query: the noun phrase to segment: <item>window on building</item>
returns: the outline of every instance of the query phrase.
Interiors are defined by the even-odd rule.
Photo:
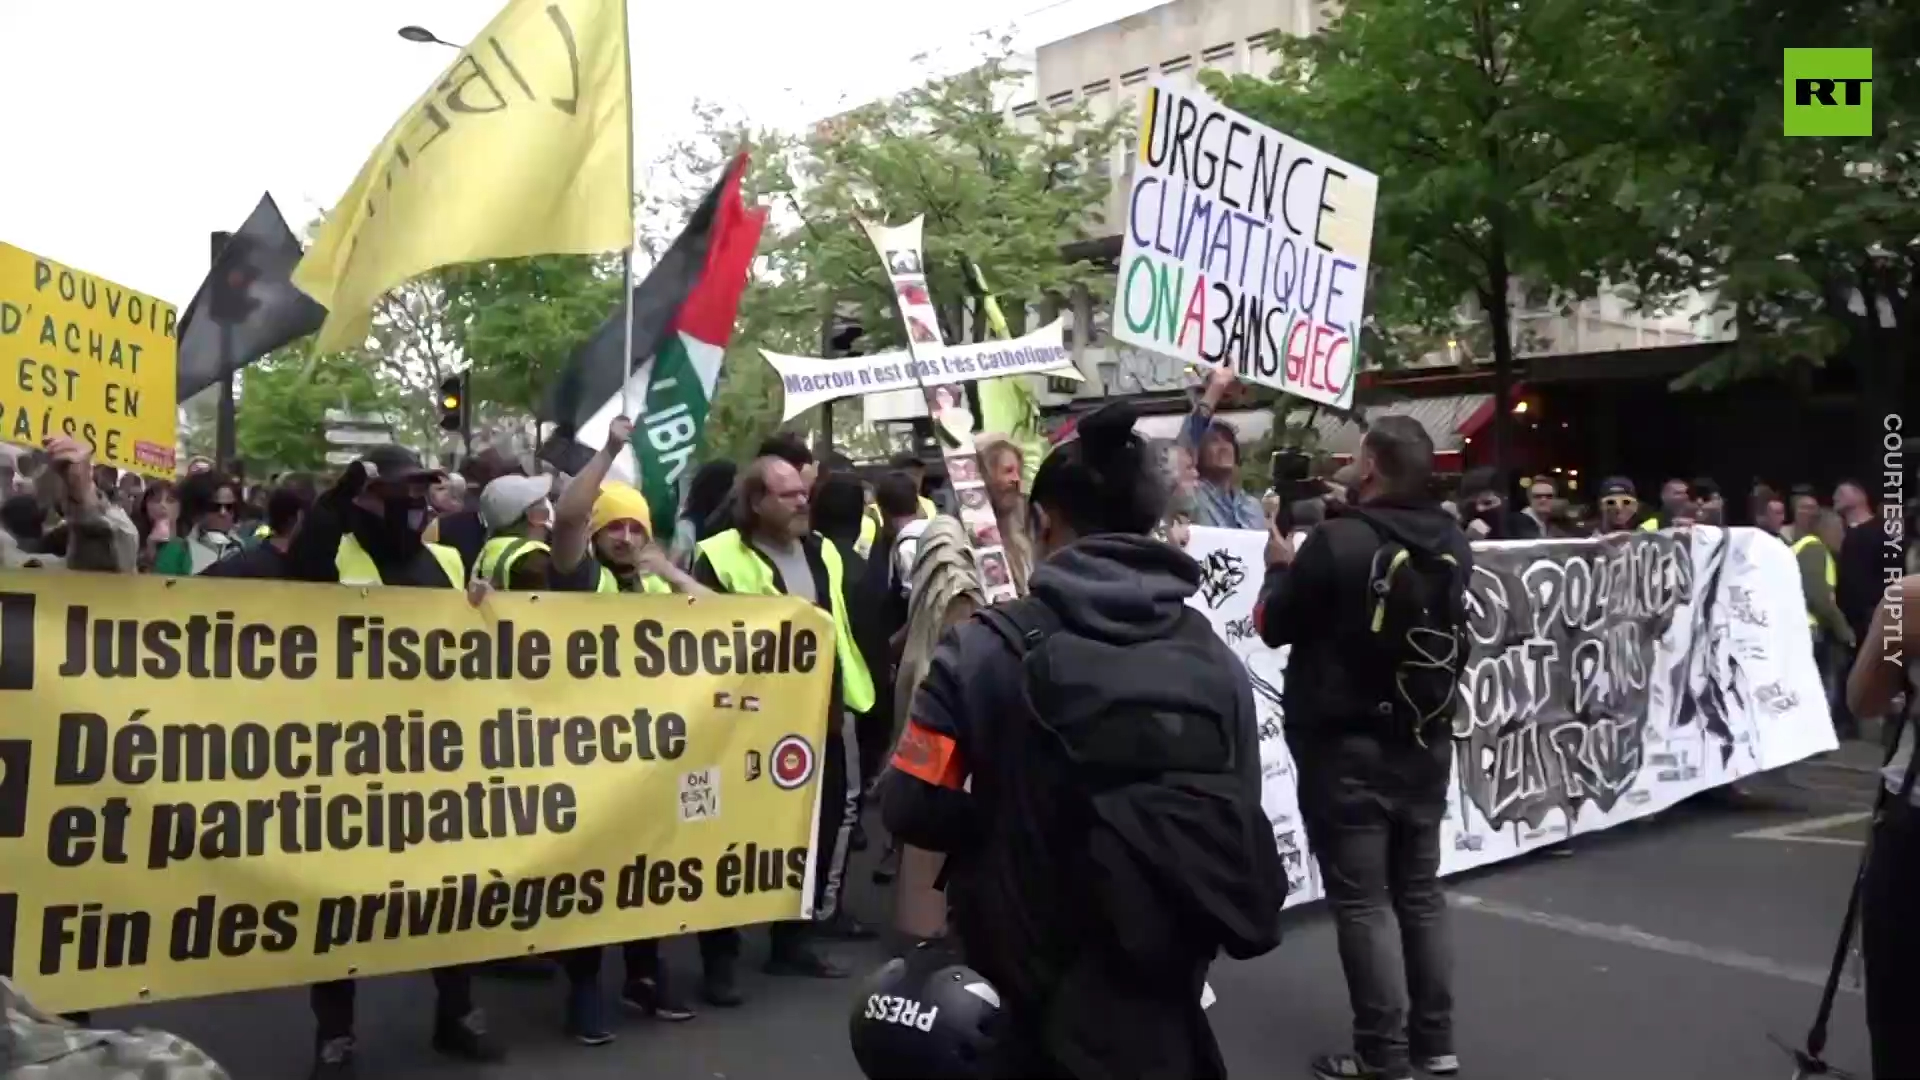
[[[1248,73],[1261,77],[1268,77],[1276,65],[1277,59],[1271,47],[1273,36],[1278,30],[1252,36],[1247,39]]]
[[[1212,46],[1202,52],[1200,59],[1202,66],[1218,69],[1230,74],[1242,74],[1238,61],[1240,53],[1236,42],[1228,42]]]

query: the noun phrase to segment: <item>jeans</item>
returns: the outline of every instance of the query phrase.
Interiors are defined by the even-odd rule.
[[[603,947],[591,947],[564,951],[555,955],[571,985],[597,985],[603,966]]]
[[[1445,932],[1445,902],[1438,881],[1440,857],[1439,828],[1445,809],[1452,748],[1446,739],[1428,747],[1360,735],[1308,736],[1289,740],[1299,771],[1301,808],[1310,847],[1317,857],[1333,917],[1354,1020],[1354,1050],[1373,1068],[1405,1071],[1411,1054],[1422,1057],[1453,1053],[1450,943]]]
[[[1860,734],[1858,719],[1853,716],[1846,702],[1845,686],[1850,672],[1855,651],[1846,647],[1825,632],[1816,630],[1813,634],[1814,640],[1813,654],[1838,739],[1844,741],[1858,738]]]
[[[353,1035],[356,988],[355,980],[344,979],[315,983],[310,988],[310,1003],[316,1022],[317,1040],[322,1042]],[[471,990],[471,974],[465,967],[433,968],[430,973],[437,991],[435,1014],[436,1023],[453,1021],[466,1017],[474,1008]]]
[[[1880,819],[1874,824],[1873,845],[1862,895],[1862,941],[1866,973],[1866,1008],[1874,1076],[1878,1080],[1920,1077],[1920,985],[1920,927],[1913,919],[1916,897],[1920,897],[1920,811],[1890,794]]]

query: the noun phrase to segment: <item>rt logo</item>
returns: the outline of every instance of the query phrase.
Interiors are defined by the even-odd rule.
[[[1810,136],[1872,136],[1872,50],[1864,48],[1784,49],[1784,135],[1789,137]]]

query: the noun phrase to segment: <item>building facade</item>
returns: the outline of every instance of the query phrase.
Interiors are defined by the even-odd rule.
[[[1274,67],[1268,44],[1276,34],[1303,35],[1318,32],[1330,18],[1325,4],[1310,0],[1174,0],[1154,8],[1039,47],[1033,57],[1032,98],[1012,105],[1015,118],[1083,102],[1103,119],[1122,109],[1138,115],[1149,80],[1158,78],[1193,87],[1201,70],[1265,76]],[[1727,338],[1704,299],[1660,317],[1637,312],[1620,295],[1607,294],[1566,307],[1532,302],[1516,286],[1513,306],[1516,353],[1523,360],[1698,345]],[[1070,407],[1108,396],[1159,395],[1175,408],[1196,377],[1179,362],[1113,340],[1109,304],[1083,291],[1064,302],[1076,364],[1084,379],[1069,393],[1060,382],[1040,394],[1044,406]],[[1473,435],[1487,425],[1491,396],[1471,385],[1408,396],[1408,400],[1368,407],[1367,411],[1413,412],[1433,430],[1437,446],[1454,461],[1470,461]],[[1117,262],[1133,164],[1130,142],[1117,148],[1107,164],[1115,187],[1084,254]],[[1360,434],[1358,426],[1329,415],[1314,420],[1324,449],[1350,453]],[[1468,370],[1491,359],[1454,349],[1408,360],[1408,368]],[[1265,409],[1243,415],[1243,433],[1255,435],[1271,424]],[[1177,417],[1143,420],[1143,428],[1156,435],[1172,433]],[[1463,327],[1484,317],[1463,305]]]

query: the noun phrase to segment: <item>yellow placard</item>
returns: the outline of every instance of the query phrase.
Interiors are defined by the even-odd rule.
[[[176,451],[176,310],[174,305],[0,242],[0,441],[37,448],[54,435],[71,435],[90,446],[95,462],[155,476],[173,475]]]
[[[783,598],[496,594],[476,611],[458,591],[19,572],[0,577],[0,966],[44,1009],[63,1011],[373,975],[802,917],[812,892],[811,842],[834,655],[831,620],[809,603]]]

